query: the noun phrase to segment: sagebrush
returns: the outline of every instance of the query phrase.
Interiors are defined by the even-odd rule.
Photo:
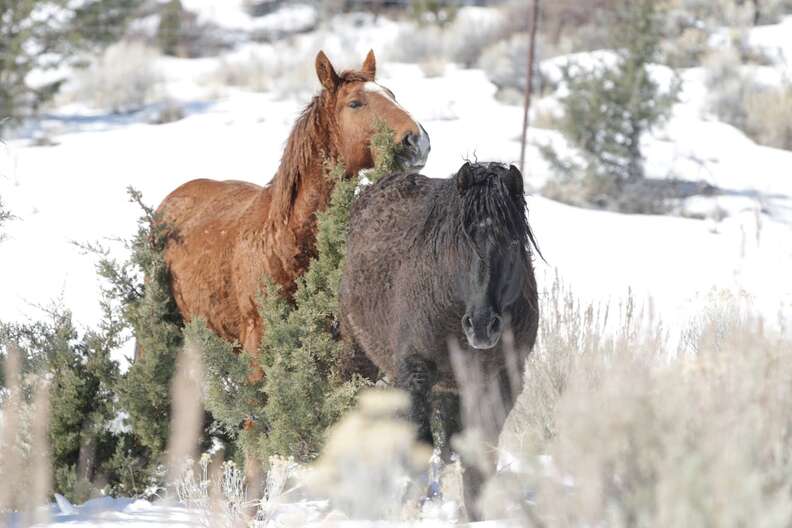
[[[538,343],[526,367],[526,390],[512,419],[513,430],[506,447],[521,460],[520,478],[516,482],[501,479],[497,494],[491,490],[490,498],[507,496],[528,526],[703,526],[787,526],[792,518],[791,472],[792,424],[788,410],[792,400],[792,343],[786,333],[786,323],[767,325],[752,313],[750,301],[730,293],[714,292],[708,305],[676,342],[670,340],[660,321],[652,319],[651,310],[639,310],[630,298],[617,308],[581,304],[572,294],[557,287],[544,297],[544,317]]]

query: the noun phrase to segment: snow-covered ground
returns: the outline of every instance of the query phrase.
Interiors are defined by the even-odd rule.
[[[0,145],[0,196],[18,218],[5,226],[7,239],[0,244],[0,321],[42,317],[41,308],[58,299],[73,311],[77,322],[88,327],[99,321],[99,285],[92,257],[83,255],[73,243],[132,236],[140,212],[127,200],[126,186],[142,190],[145,201],[155,206],[176,186],[195,178],[236,179],[265,184],[276,170],[284,142],[305,100],[227,89],[219,96],[201,81],[222,59],[168,59],[160,60],[170,97],[184,105],[188,114],[181,121],[160,125],[148,124],[144,113],[127,117],[90,113],[75,105],[61,107],[43,120],[57,145],[40,148],[24,137]],[[769,319],[792,305],[792,152],[758,146],[737,130],[705,114],[704,71],[695,68],[682,72],[683,94],[670,122],[646,141],[650,176],[708,181],[727,193],[686,204],[707,218],[626,215],[571,207],[533,195],[528,197],[529,217],[547,262],[537,261],[540,284],[549,284],[556,272],[580,297],[597,301],[617,301],[631,290],[639,301],[651,298],[657,314],[672,328],[681,328],[716,288],[746,293]],[[306,35],[299,42],[342,54],[360,56],[371,46],[379,56],[380,82],[393,90],[400,102],[424,125],[432,139],[432,152],[423,174],[446,178],[467,159],[518,161],[522,109],[495,100],[496,89],[482,71],[448,66],[442,76],[427,78],[418,66],[385,60],[398,30],[397,24],[380,19],[376,28],[363,26],[350,41]],[[127,526],[190,525],[186,511],[136,500],[107,500],[54,516],[53,521],[78,526],[123,524]],[[792,59],[792,18],[779,25],[754,30],[752,42],[769,49],[783,50],[780,72]],[[525,178],[529,188],[538,188],[550,174],[535,145],[531,146]],[[237,8],[198,11],[226,26],[252,30]],[[534,128],[528,132],[536,144],[563,141],[557,132]],[[296,7],[291,16],[305,22],[309,16]],[[260,45],[258,53],[272,53],[270,45]],[[119,258],[125,255],[122,247],[111,244]]]
[[[303,103],[269,94],[229,91],[222,100],[189,100],[187,118],[170,124],[152,125],[130,117],[59,114],[49,119],[66,131],[55,136],[56,146],[34,147],[23,138],[0,146],[0,194],[18,219],[6,225],[7,239],[0,246],[3,272],[0,276],[0,319],[8,321],[40,316],[39,307],[60,296],[81,324],[90,325],[99,320],[99,285],[91,258],[82,254],[72,243],[131,236],[139,210],[127,201],[126,187],[130,185],[142,191],[146,202],[156,205],[174,188],[192,178],[240,179],[264,184],[274,175],[285,139]],[[548,264],[538,263],[542,271],[555,270],[580,294],[593,299],[622,297],[630,287],[640,299],[652,295],[661,315],[673,318],[695,306],[689,303],[714,287],[746,290],[770,315],[790,303],[792,283],[783,279],[792,262],[792,153],[758,146],[732,127],[701,115],[701,73],[695,70],[685,73],[685,97],[668,126],[647,141],[650,175],[703,179],[726,190],[728,194],[705,200],[700,207],[704,215],[718,207],[732,214],[721,222],[674,217],[626,215],[570,207],[535,196],[528,196],[530,219]],[[482,71],[448,67],[445,76],[426,79],[417,65],[389,63],[381,80],[423,124],[432,138],[432,153],[423,173],[441,178],[452,174],[466,158],[515,162],[519,157],[520,108],[497,102],[494,88]],[[526,173],[528,186],[538,187],[549,175],[537,148],[530,148]],[[538,143],[559,139],[556,132],[531,128],[530,135]],[[177,84],[189,69],[189,63],[178,70]]]
[[[76,528],[91,528],[108,526],[122,526],[130,528],[153,528],[157,526],[190,527],[200,525],[200,520],[195,513],[177,505],[163,503],[153,504],[148,501],[123,498],[116,499],[105,497],[91,500],[79,506],[74,506],[62,497],[58,497],[57,503],[52,505],[49,512],[38,512],[39,519],[48,516],[52,524],[72,526]],[[8,518],[8,528],[23,527],[21,516],[13,515]]]

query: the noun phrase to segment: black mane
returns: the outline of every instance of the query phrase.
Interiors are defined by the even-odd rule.
[[[483,222],[492,222],[487,231],[497,243],[504,244],[517,243],[530,254],[532,246],[541,257],[535,237],[527,220],[526,211],[527,205],[523,193],[510,190],[504,177],[509,171],[508,166],[498,163],[469,163],[468,179],[472,176],[472,181],[468,181],[465,188],[461,190],[460,173],[443,182],[429,202],[424,225],[419,238],[431,245],[436,253],[443,251],[447,244],[462,244],[466,247],[473,244],[473,234]]]

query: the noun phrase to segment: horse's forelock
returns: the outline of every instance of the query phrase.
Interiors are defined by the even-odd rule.
[[[527,248],[529,243],[536,246],[525,214],[526,206],[524,195],[517,196],[509,190],[501,175],[494,170],[492,165],[473,164],[474,176],[473,184],[461,195],[462,218],[463,230],[470,237],[477,228],[484,223],[488,224],[487,231],[494,241],[502,244],[518,241],[522,246]]]
[[[341,73],[340,78],[342,83],[357,82],[371,82],[375,80],[373,76],[369,73],[358,70],[346,70]]]

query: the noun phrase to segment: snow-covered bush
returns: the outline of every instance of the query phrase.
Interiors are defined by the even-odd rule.
[[[422,72],[427,78],[434,78],[443,76],[447,68],[447,64],[444,58],[440,57],[436,57],[436,58],[423,61],[419,65]]]
[[[527,82],[527,71],[529,38],[527,33],[518,33],[487,48],[482,55],[478,62],[478,66],[484,70],[490,80],[500,89],[511,89],[524,92]],[[538,81],[538,76],[534,78]]]
[[[415,427],[404,418],[409,402],[409,395],[398,390],[368,390],[360,396],[357,409],[346,414],[341,421],[330,430],[326,444],[319,458],[307,475],[307,485],[319,496],[330,498],[334,506],[354,519],[381,520],[398,520],[402,518],[402,509],[414,479],[428,470],[431,449],[417,441]]]
[[[788,0],[768,0],[761,4],[761,9],[758,18],[758,22],[761,24],[773,24],[779,22],[783,17],[792,15],[792,1]]]
[[[459,63],[466,67],[473,67],[478,61],[484,50],[493,44],[508,36],[506,19],[503,13],[495,10],[479,8],[468,8],[460,11],[452,23],[448,25],[445,33],[447,54],[451,61]]]
[[[278,97],[309,98],[318,88],[314,63],[315,47],[290,47],[278,50],[268,49],[262,52],[251,51],[243,56],[222,60],[210,80],[223,86],[231,86],[259,92],[274,90]]]
[[[514,491],[533,492],[528,525],[615,526],[691,526],[709,523],[720,526],[762,525],[783,527],[792,516],[792,434],[792,357],[789,353],[792,343],[750,315],[750,301],[727,294],[713,294],[712,303],[691,325],[675,356],[669,356],[662,326],[630,301],[621,306],[615,331],[606,332],[605,321],[616,314],[604,307],[582,305],[560,288],[545,295],[539,342],[528,362],[526,388],[513,417],[525,475],[517,483],[503,483]]]
[[[78,73],[76,80],[76,86],[71,94],[72,98],[88,102],[97,108],[116,113],[135,111],[158,99],[161,78],[156,63],[159,52],[140,43],[123,41],[111,46],[86,69]]]
[[[708,41],[710,37],[709,33],[702,28],[696,27],[689,27],[682,30],[676,37],[665,39],[663,42],[663,53],[667,64],[674,67],[683,68],[687,68],[697,66],[701,63],[702,58],[709,49]]]
[[[435,25],[418,26],[417,24],[408,24],[401,28],[392,46],[388,51],[388,56],[391,60],[401,62],[418,63],[446,56],[444,32],[443,28]]]
[[[560,101],[563,111],[560,128],[573,151],[560,153],[551,145],[543,146],[542,151],[556,176],[545,185],[543,192],[546,196],[569,203],[634,213],[656,213],[664,211],[662,196],[657,197],[645,183],[644,160],[641,144],[643,136],[667,118],[676,99],[679,87],[675,79],[668,88],[661,86],[649,69],[659,53],[661,29],[659,12],[653,0],[642,0],[629,5],[613,27],[613,48],[617,50],[610,61],[603,60],[592,65],[572,61],[561,68],[563,91]]]
[[[123,32],[126,24],[141,3],[136,1],[87,0],[76,2],[66,2],[47,0],[26,0],[0,3],[0,32],[2,36],[2,79],[0,86],[0,131],[37,114],[43,105],[57,93],[64,79],[59,75],[38,75],[39,80],[33,80],[40,72],[71,65],[76,56],[89,49],[115,41]]]
[[[746,131],[750,137],[760,144],[777,148],[792,150],[792,83],[788,82],[779,87],[762,87],[745,93],[742,101],[747,118]]]
[[[738,52],[732,46],[710,53],[705,60],[706,77],[705,81],[708,91],[707,108],[721,120],[743,130],[747,127],[747,116],[743,102],[747,94],[757,88],[756,82],[743,72],[742,65]]]
[[[231,86],[259,92],[271,90],[278,72],[276,60],[267,58],[252,52],[240,59],[221,59],[217,68],[211,79],[223,86]]]
[[[205,452],[197,463],[191,460],[186,460],[181,471],[173,484],[178,500],[191,510],[198,512],[198,520],[201,526],[208,528],[235,528],[245,525],[247,520],[246,510],[254,505],[255,501],[248,500],[246,493],[246,485],[243,471],[232,461],[213,461],[211,456]]]
[[[458,15],[449,24],[423,24],[411,23],[402,27],[389,52],[389,58],[396,61],[418,63],[442,60],[459,63],[464,67],[473,67],[478,61],[485,49],[508,36],[517,29],[513,26],[513,21],[509,20],[505,11],[481,8],[466,8],[459,11]]]
[[[712,53],[708,57],[706,63],[706,85],[708,89],[707,108],[720,119],[740,129],[758,143],[778,148],[792,149],[792,83],[784,79],[780,85],[770,85],[757,82],[751,72],[753,67],[743,65],[738,53],[732,46]]]

